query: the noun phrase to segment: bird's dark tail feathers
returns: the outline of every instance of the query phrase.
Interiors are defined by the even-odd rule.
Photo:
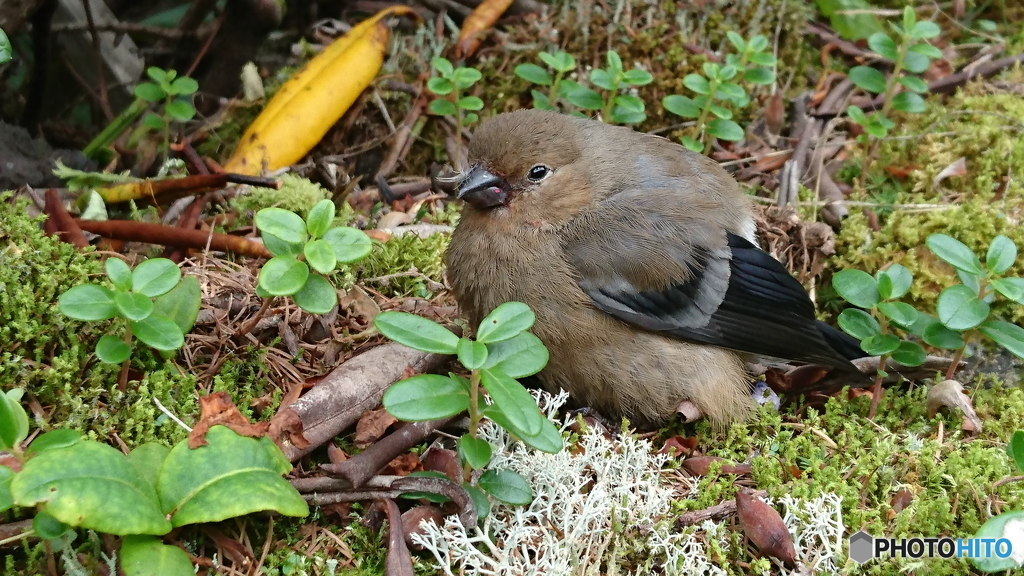
[[[859,341],[845,333],[819,320],[815,322],[819,331],[828,345],[841,356],[848,360],[852,360],[868,356],[861,348]],[[844,366],[836,366],[836,368],[850,368],[856,370],[852,365],[848,364]]]

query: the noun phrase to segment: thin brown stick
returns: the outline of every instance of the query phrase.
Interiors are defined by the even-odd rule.
[[[89,243],[81,229],[63,206],[56,189],[50,188],[45,194],[45,211],[48,216],[47,224],[52,224],[52,230],[60,239],[81,249],[89,246]]]
[[[74,220],[82,229],[108,238],[169,246],[176,246],[203,250],[209,245],[211,251],[228,252],[243,256],[268,259],[273,256],[262,243],[247,238],[225,234],[213,233],[197,230],[186,230],[171,226],[122,220],[96,221]]]
[[[676,520],[676,526],[679,528],[699,524],[707,520],[720,521],[736,514],[736,502],[733,498],[732,500],[727,500],[705,509],[690,511],[683,514]],[[767,491],[759,490],[752,493],[753,496],[760,498],[767,496]]]

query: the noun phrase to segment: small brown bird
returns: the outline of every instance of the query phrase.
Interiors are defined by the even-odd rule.
[[[716,163],[666,139],[591,120],[536,110],[522,110],[490,118],[476,130],[469,148],[470,166],[458,185],[458,197],[467,202],[446,254],[449,280],[460,307],[474,325],[501,302],[520,301],[531,306],[537,318],[533,331],[550,350],[550,362],[538,376],[547,390],[565,389],[577,401],[613,418],[624,416],[641,429],[663,425],[680,411],[689,418],[702,414],[721,424],[745,417],[752,409],[745,359],[764,356],[856,370],[847,359],[863,356],[856,342],[815,319],[813,305],[803,288],[780,263],[757,247],[751,205],[731,176]]]

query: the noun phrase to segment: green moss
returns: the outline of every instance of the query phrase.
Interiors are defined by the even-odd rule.
[[[252,187],[248,194],[236,196],[230,203],[247,222],[260,209],[270,207],[277,207],[295,212],[304,217],[311,207],[321,200],[332,198],[327,190],[305,178],[294,174],[285,174],[280,177],[283,186],[278,190],[260,187]],[[334,225],[347,225],[352,221],[353,211],[347,203],[343,203],[337,211]]]
[[[414,268],[435,283],[443,284],[443,256],[449,241],[449,234],[434,234],[424,239],[412,234],[393,237],[385,243],[375,242],[373,250],[367,258],[356,265],[353,271],[346,274],[345,281],[350,284],[355,278],[354,272],[362,279],[375,278],[408,271]],[[415,296],[425,298],[432,298],[433,294],[424,278],[417,276],[399,277],[390,278],[386,283],[369,283],[368,285],[388,296]],[[336,282],[337,287],[344,285]]]

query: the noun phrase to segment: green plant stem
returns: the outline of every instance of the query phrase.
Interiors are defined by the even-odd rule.
[[[707,96],[708,100],[697,120],[697,124],[694,128],[695,140],[699,141],[704,147],[702,153],[706,154],[710,146],[710,141],[705,142],[703,128],[713,102],[713,98],[719,84],[718,79],[709,79],[709,85],[710,89]]]
[[[601,112],[601,116],[603,121],[608,124],[612,123],[611,118],[611,114],[614,107],[614,100],[618,93],[619,83],[615,82],[612,86],[612,88],[609,92],[605,105]]]
[[[882,109],[877,113],[886,119],[892,107],[892,101],[910,44],[909,31],[905,31],[902,40],[895,64],[884,93],[884,100]],[[862,169],[862,177],[865,177],[881,144],[881,140],[875,138]]]
[[[873,420],[884,391],[882,385],[884,369],[890,356],[888,353],[879,357],[879,367],[876,374],[875,380],[872,386],[872,399],[869,410],[868,418]]]
[[[560,82],[563,78],[564,72],[560,71],[556,71],[554,79],[549,91],[548,97],[549,99],[549,103],[553,108],[557,109],[558,89]]]
[[[83,154],[90,159],[99,160],[98,152],[105,149],[136,121],[145,111],[148,105],[144,100],[136,99],[107,125],[83,150]]]
[[[128,370],[129,372],[131,357],[129,354],[129,358],[123,361],[118,380],[118,390],[124,393],[127,389]],[[131,351],[132,335],[132,331],[130,321],[125,320],[125,334],[124,341]]]
[[[163,114],[162,116],[164,129],[163,163],[166,164],[169,155],[170,145],[170,117],[167,113],[167,108],[173,100],[173,95],[168,95],[165,100]]]
[[[456,158],[452,162],[455,167],[456,171],[461,171],[465,169],[461,164],[462,130],[463,132],[463,110],[459,107],[460,95],[457,85],[453,89],[456,111],[455,118],[456,122],[455,149]]]
[[[964,354],[967,347],[966,339],[965,341],[965,345],[956,351],[946,372],[945,377],[946,380],[952,379],[959,364],[962,359]]]
[[[479,408],[479,401],[478,401],[481,376],[479,370],[473,370],[470,379],[470,387],[469,410],[470,422],[467,433],[471,438],[476,438],[479,423],[482,418]]]

